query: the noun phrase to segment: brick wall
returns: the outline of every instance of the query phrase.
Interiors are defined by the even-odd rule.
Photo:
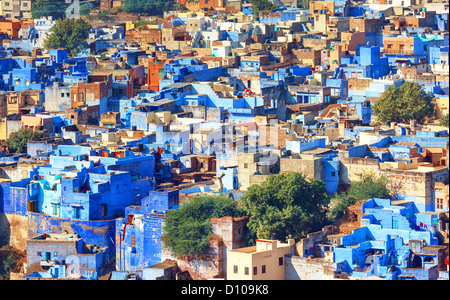
[[[16,214],[12,214],[0,213],[0,245],[6,245],[8,244],[22,251],[26,250],[28,237],[28,217]]]
[[[126,31],[126,41],[135,42],[141,45],[143,45],[149,43],[157,43],[161,44],[162,42],[162,36],[161,29],[134,29]]]
[[[306,258],[298,256],[285,256],[285,262],[286,266],[285,273],[285,280],[328,280],[334,278],[334,273],[336,269],[333,262],[326,261],[321,258]]]
[[[221,218],[211,218],[212,225],[213,239],[211,240],[207,250],[204,254],[197,258],[188,258],[178,259],[177,263],[182,271],[188,271],[193,280],[200,280],[216,278],[226,278],[226,254],[228,250],[245,247],[242,238],[243,238],[245,226],[248,220],[247,217],[236,218],[228,217]]]
[[[308,178],[316,178],[322,180],[323,160],[321,159],[297,159],[281,158],[280,161],[280,173],[288,173],[297,172],[305,174]]]

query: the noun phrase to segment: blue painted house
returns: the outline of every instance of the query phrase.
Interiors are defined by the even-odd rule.
[[[347,79],[352,78],[373,78],[377,79],[386,75],[389,74],[390,70],[387,58],[380,55],[380,47],[376,46],[363,46],[359,48],[359,55],[345,57],[341,58],[341,64],[338,68],[338,72],[342,71],[345,75],[343,78]]]
[[[365,277],[376,276],[392,280],[399,279],[437,279],[437,271],[438,265],[443,265],[443,260],[440,253],[446,247],[438,245],[438,241],[434,229],[424,230],[416,230],[414,225],[415,211],[413,203],[405,201],[394,204],[388,199],[378,199],[374,198],[363,203],[361,208],[364,215],[361,218],[361,227],[350,234],[340,237],[339,245],[334,247],[334,262],[344,266],[342,271],[355,277]]]
[[[2,212],[26,215],[30,212],[39,212],[53,217],[80,220],[107,220],[123,216],[126,207],[137,203],[149,193],[154,187],[153,179],[154,173],[154,155],[135,155],[126,150],[112,153],[101,150],[100,157],[96,151],[91,151],[90,147],[74,145],[60,145],[49,157],[49,165],[40,166],[30,173],[32,177],[25,180],[12,182],[6,181],[2,182],[0,195]]]
[[[160,238],[162,233],[162,225],[166,212],[178,208],[179,200],[179,194],[178,190],[159,190],[150,193],[149,196],[143,199],[140,206],[132,206],[127,208],[124,219],[116,219],[116,270],[134,272],[161,262],[163,261],[163,252]]]
[[[109,262],[107,247],[103,247],[91,244],[86,245],[85,241],[77,234],[68,234],[44,233],[28,240],[27,245],[27,266],[30,268],[38,265],[45,271],[39,271],[28,274],[24,277],[27,279],[33,278],[50,279],[86,279],[95,280],[105,273],[105,268]]]

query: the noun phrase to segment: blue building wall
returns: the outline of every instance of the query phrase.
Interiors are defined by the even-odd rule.
[[[119,271],[131,271],[142,270],[142,268],[149,267],[162,261],[162,249],[161,238],[163,222],[166,211],[178,208],[179,198],[179,193],[177,189],[172,191],[154,191],[148,198],[143,199],[141,207],[131,207],[127,208],[124,219],[120,219],[116,220],[116,239],[118,246],[116,249],[116,266]],[[157,211],[158,208],[162,210]]]
[[[115,257],[115,246],[113,242],[115,237],[115,220],[96,220],[92,221],[74,220],[60,218],[56,218],[43,214],[29,212],[29,236],[34,236],[46,233],[64,233],[64,230],[68,230],[76,234],[78,234],[85,244],[93,244],[108,248],[105,252],[105,259],[114,261]]]
[[[162,233],[162,225],[165,214],[157,213],[144,214],[144,253],[143,266],[149,266],[153,265],[162,261],[162,246],[160,238]]]
[[[3,213],[14,214],[18,214],[23,216],[27,215],[29,195],[27,186],[31,179],[24,179],[20,181],[4,181],[0,182],[0,212]]]
[[[337,192],[340,183],[339,179],[340,171],[339,172],[340,166],[340,160],[336,158],[329,158],[323,160],[323,180],[326,186],[327,192],[328,193],[333,194]]]
[[[169,190],[167,191],[151,191],[148,196],[141,200],[141,206],[144,211],[151,212],[152,210],[159,211],[166,211],[172,209],[177,206],[178,206],[179,202],[179,190]]]
[[[55,64],[59,64],[61,63],[68,58],[68,49],[49,49],[50,62],[51,61],[55,63]]]
[[[390,73],[390,69],[387,57],[380,57],[380,46],[363,46],[359,48],[359,55],[345,57],[341,58],[341,64],[338,68],[337,73],[342,72],[346,73],[346,78],[356,78],[360,72],[360,77],[367,78],[372,78],[377,79]]]
[[[362,228],[355,230],[350,234],[342,237],[340,246],[334,248],[334,261],[345,265],[344,271],[358,277],[378,276],[388,279],[396,279],[401,274],[408,275],[412,264],[412,255],[409,244],[422,239],[426,245],[438,245],[434,229],[421,229],[414,225],[417,216],[421,216],[417,219],[433,223],[433,214],[418,214],[413,202],[404,202],[399,205],[392,205],[390,199],[374,199],[364,202],[361,207],[362,211],[361,224]],[[420,249],[416,249],[415,255],[420,255]]]
[[[305,139],[297,141],[286,141],[286,150],[290,150],[294,153],[301,153],[301,152],[317,148],[325,148],[326,144],[326,139],[324,138],[319,138],[315,139]]]
[[[43,83],[39,75],[38,76],[37,68],[25,68],[23,69],[13,69],[12,74],[12,81],[11,83],[14,87],[14,91],[19,92],[28,89],[44,89],[49,82]]]

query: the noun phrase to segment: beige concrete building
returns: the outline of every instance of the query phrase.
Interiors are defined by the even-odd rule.
[[[319,156],[311,155],[304,155],[294,154],[294,155],[281,158],[280,161],[280,173],[284,174],[296,172],[302,173],[309,178],[315,178],[323,181],[323,158]]]
[[[7,20],[18,19],[32,19],[31,8],[32,4],[35,0],[0,0],[0,10],[2,14]]]
[[[435,105],[435,118],[439,120],[442,116],[450,114],[449,113],[449,103],[448,98],[444,97],[438,97],[434,99]]]
[[[256,245],[254,246],[227,251],[227,280],[285,280],[285,255],[291,255],[295,247],[295,240],[290,238],[286,244],[276,240],[261,239],[256,241]]]
[[[279,161],[279,155],[275,152],[269,151],[264,152],[246,153],[238,153],[238,170],[239,190],[247,190],[251,185],[256,184],[260,184],[265,181],[267,177],[271,174],[278,174],[280,162]]]

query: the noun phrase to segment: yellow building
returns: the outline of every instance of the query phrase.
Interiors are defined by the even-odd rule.
[[[284,259],[285,255],[292,254],[295,245],[295,241],[290,238],[286,244],[276,240],[270,240],[262,239],[256,241],[256,245],[254,246],[236,249],[227,251],[227,280],[285,280],[285,264]]]
[[[6,120],[0,120],[0,141],[5,140],[7,140],[8,136],[7,138],[7,124]]]
[[[1,7],[0,10],[2,14],[1,15],[5,17],[6,20],[21,19],[32,19],[31,8],[32,4],[36,0],[5,0],[0,2]]]
[[[449,112],[449,102],[448,97],[438,97],[434,99],[435,103],[435,118],[438,120],[443,116],[448,114]]]

